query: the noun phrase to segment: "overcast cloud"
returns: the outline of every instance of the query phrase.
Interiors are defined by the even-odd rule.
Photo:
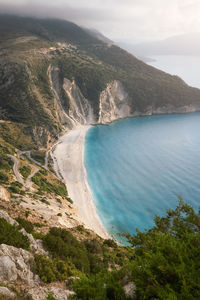
[[[43,17],[56,17],[66,19],[74,22],[85,27],[94,28],[100,31],[108,37],[114,40],[134,40],[132,41],[163,39],[173,35],[200,31],[200,20],[199,16],[200,10],[200,0],[100,0],[14,0],[0,0],[0,11],[4,12]]]

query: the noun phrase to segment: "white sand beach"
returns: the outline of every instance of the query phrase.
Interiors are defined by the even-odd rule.
[[[85,168],[84,163],[84,146],[86,133],[90,126],[79,126],[66,133],[60,138],[58,143],[55,149],[53,154],[54,154],[59,172],[62,176],[67,186],[69,197],[73,200],[75,209],[79,220],[84,223],[85,227],[91,229],[99,235],[104,238],[109,238],[109,237],[101,222],[99,218],[93,201],[91,192],[87,181],[87,177]]]

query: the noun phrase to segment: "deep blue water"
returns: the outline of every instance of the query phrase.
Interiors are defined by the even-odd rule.
[[[85,164],[89,183],[97,209],[100,218],[107,231],[119,239],[117,232],[125,232],[134,233],[136,228],[142,230],[150,228],[153,224],[153,218],[155,214],[164,215],[167,208],[175,208],[178,202],[178,195],[182,195],[185,202],[193,205],[196,210],[199,206],[200,202],[200,113],[194,113],[182,115],[160,115],[149,117],[145,117],[131,118],[118,121],[107,126],[100,125],[92,127],[87,134],[85,144]]]

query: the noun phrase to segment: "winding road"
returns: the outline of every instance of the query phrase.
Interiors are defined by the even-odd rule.
[[[19,171],[19,161],[16,157],[12,155],[7,155],[13,160],[14,164],[13,167],[13,171],[18,182],[20,182],[23,186],[27,188],[31,188],[32,187],[32,183],[31,180],[34,175],[39,171],[39,168],[33,165],[31,165],[31,167],[33,170],[31,174],[30,174],[26,180],[26,181],[25,183]]]

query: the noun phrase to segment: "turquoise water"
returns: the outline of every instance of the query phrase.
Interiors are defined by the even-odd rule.
[[[200,203],[200,113],[193,113],[182,115],[160,115],[149,117],[130,118],[118,121],[107,126],[100,125],[92,127],[87,134],[85,144],[85,164],[89,183],[97,209],[98,213],[103,224],[109,233],[113,235],[119,240],[117,233],[122,232],[134,233],[137,227],[141,230],[150,228],[153,224],[153,218],[155,214],[164,215],[167,208],[175,208],[178,202],[177,196],[181,194],[186,202],[193,205],[196,210]]]

